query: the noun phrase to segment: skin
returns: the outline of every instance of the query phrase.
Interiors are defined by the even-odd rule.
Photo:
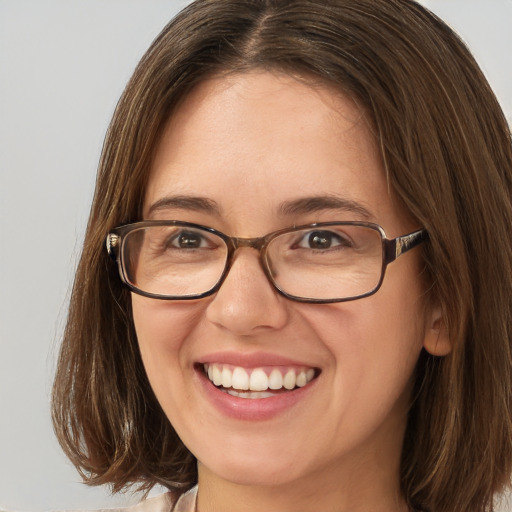
[[[219,291],[211,297],[193,301],[163,301],[132,295],[134,319],[146,372],[163,409],[185,444],[198,459],[199,481],[198,508],[200,512],[224,511],[391,511],[408,510],[399,493],[399,463],[414,368],[423,346],[434,352],[441,336],[438,310],[425,310],[418,249],[408,252],[389,266],[381,289],[373,296],[346,303],[316,305],[293,302],[279,295],[264,276],[255,249],[243,248],[237,252],[231,271]],[[219,77],[201,83],[178,108],[166,127],[152,166],[144,202],[145,218],[185,220],[213,227],[235,237],[257,237],[288,226],[334,220],[369,220],[381,225],[390,239],[418,228],[390,195],[379,153],[360,109],[349,99],[326,87],[313,86],[282,74],[256,71],[244,74]],[[208,398],[198,376],[197,363],[217,352],[239,355],[258,354],[289,358],[320,370],[320,374],[298,402],[268,419],[248,421],[223,414]],[[363,216],[360,211],[330,208],[282,214],[281,203],[307,197],[332,195],[357,203],[368,212]],[[187,204],[171,204],[164,208],[151,207],[168,196],[201,197],[215,202],[215,211]]]

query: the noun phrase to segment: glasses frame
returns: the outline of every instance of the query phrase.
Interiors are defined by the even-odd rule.
[[[219,290],[230,271],[235,253],[240,248],[251,248],[258,251],[260,264],[269,282],[283,296],[297,302],[322,304],[352,301],[373,295],[379,290],[384,279],[387,266],[403,254],[416,247],[428,239],[428,232],[423,228],[393,239],[388,239],[384,230],[380,225],[368,222],[348,221],[336,221],[316,223],[290,227],[272,232],[262,237],[248,238],[232,237],[210,227],[193,223],[175,220],[147,220],[123,225],[112,229],[108,234],[105,241],[107,250],[112,260],[117,263],[119,275],[123,283],[134,292],[143,296],[163,300],[196,300],[210,296]],[[306,229],[324,228],[343,225],[350,226],[358,226],[373,229],[380,234],[382,242],[382,257],[381,274],[378,284],[370,291],[363,294],[348,297],[329,299],[316,299],[301,297],[289,294],[280,288],[272,276],[267,255],[267,248],[272,240],[283,234]],[[228,250],[224,269],[217,283],[209,291],[199,294],[180,296],[172,296],[149,293],[138,288],[128,281],[122,256],[125,238],[131,231],[154,226],[187,226],[214,234],[225,242]]]

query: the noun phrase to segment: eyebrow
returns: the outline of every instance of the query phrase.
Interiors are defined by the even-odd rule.
[[[216,202],[208,198],[191,196],[177,195],[179,196],[167,196],[158,200],[150,206],[147,215],[149,216],[158,211],[169,209],[181,209],[202,212],[216,215],[220,215],[220,208]]]
[[[324,195],[322,196],[316,196],[306,197],[284,202],[279,206],[278,211],[281,215],[288,216],[304,214],[328,210],[337,210],[352,213],[366,220],[373,220],[374,217],[369,210],[359,203],[348,199],[332,195]],[[158,200],[150,206],[147,216],[150,216],[156,212],[168,209],[180,209],[201,212],[221,216],[221,209],[217,202],[209,198],[192,196],[178,195],[176,196],[167,196]]]
[[[367,220],[371,220],[375,218],[366,207],[359,203],[348,199],[332,195],[326,195],[324,196],[317,196],[307,197],[285,202],[281,204],[279,209],[282,214],[287,216],[292,215],[311,213],[326,210],[339,210],[356,214],[357,216]]]

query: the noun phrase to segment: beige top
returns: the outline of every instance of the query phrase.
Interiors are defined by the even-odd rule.
[[[138,504],[130,507],[124,508],[102,509],[95,512],[196,512],[197,485],[180,497],[175,504],[171,492],[167,493],[151,498],[142,501]]]
[[[197,489],[197,485],[183,495],[175,502],[171,492],[163,494],[144,500],[133,506],[122,508],[117,508],[99,509],[92,512],[196,512]],[[0,512],[7,512],[7,510],[0,506]],[[88,512],[84,510],[74,510],[71,512]]]

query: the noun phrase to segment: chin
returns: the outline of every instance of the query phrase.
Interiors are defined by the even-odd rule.
[[[234,485],[254,487],[277,487],[284,486],[300,479],[300,472],[297,472],[293,463],[287,462],[280,465],[270,458],[265,461],[259,460],[249,460],[238,457],[237,460],[230,459],[222,461],[221,465],[213,464],[206,469],[210,473],[214,473],[217,477]]]
[[[232,444],[222,446],[222,443],[217,444],[217,450],[209,453],[198,454],[199,467],[200,475],[202,470],[221,479],[237,485],[248,486],[267,486],[272,487],[285,485],[300,479],[304,475],[308,474],[312,471],[302,450],[298,449],[286,450],[285,443],[281,440],[278,447],[274,443],[256,442],[252,439],[246,439],[245,443],[235,439]],[[228,435],[227,439],[232,440]]]

